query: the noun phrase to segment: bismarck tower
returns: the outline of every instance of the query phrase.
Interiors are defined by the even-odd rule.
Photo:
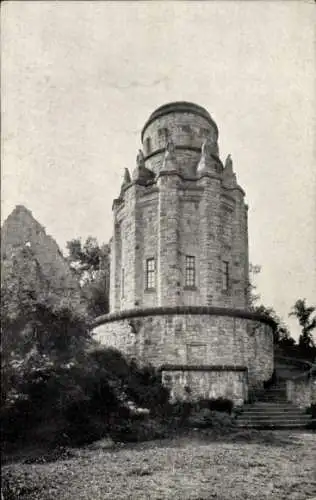
[[[237,182],[230,155],[223,164],[220,159],[218,145],[218,128],[208,112],[196,104],[184,102],[175,102],[160,107],[149,117],[142,131],[142,147],[137,156],[136,167],[132,173],[125,169],[120,195],[113,203],[114,222],[111,255],[110,314],[96,319],[95,335],[102,343],[113,346],[142,364],[150,363],[162,370],[163,380],[171,387],[173,398],[190,394],[194,397],[229,397],[239,404],[246,400],[249,388],[258,388],[271,376],[273,369],[273,341],[272,326],[265,317],[250,312],[248,302],[249,281],[247,207],[244,200],[245,193]]]

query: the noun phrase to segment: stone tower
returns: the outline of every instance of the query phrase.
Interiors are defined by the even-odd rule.
[[[142,131],[143,153],[139,152],[136,167],[131,178],[126,170],[120,196],[114,203],[114,235],[112,243],[112,262],[110,307],[112,312],[139,307],[197,305],[247,308],[248,256],[247,207],[244,201],[244,192],[237,183],[232,167],[232,161],[228,158],[224,167],[218,155],[218,131],[215,123],[204,109],[194,104],[181,102],[162,106],[151,115]]]
[[[111,257],[110,314],[96,320],[96,335],[102,342],[117,347],[140,362],[149,362],[160,367],[175,396],[179,396],[184,390],[203,396],[225,395],[239,401],[244,400],[249,386],[257,386],[269,377],[273,369],[271,328],[264,318],[249,312],[248,301],[248,247],[247,206],[244,200],[245,193],[237,183],[230,155],[223,164],[219,157],[218,128],[208,112],[196,104],[184,102],[175,102],[163,106],[154,111],[145,124],[141,135],[142,143],[132,175],[125,169],[120,195],[113,203],[114,220]]]

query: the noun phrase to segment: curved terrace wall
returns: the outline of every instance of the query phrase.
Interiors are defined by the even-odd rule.
[[[229,396],[228,392],[233,392],[235,402],[246,397],[247,387],[259,386],[273,374],[273,323],[264,316],[246,311],[224,308],[189,306],[167,307],[136,309],[111,314],[97,318],[93,326],[94,338],[104,344],[117,348],[128,357],[134,358],[141,364],[150,364],[162,369],[165,382],[171,385],[178,396],[187,386],[194,395],[208,397]]]

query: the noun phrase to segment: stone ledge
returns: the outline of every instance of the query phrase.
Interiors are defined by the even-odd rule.
[[[201,315],[220,316],[245,319],[256,321],[267,324],[273,328],[275,328],[275,322],[270,318],[261,314],[240,309],[215,307],[211,306],[174,306],[172,307],[163,307],[145,308],[133,309],[112,313],[97,317],[91,324],[92,328],[111,322],[132,318],[152,316],[177,315]]]

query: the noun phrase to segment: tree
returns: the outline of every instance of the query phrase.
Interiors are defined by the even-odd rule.
[[[259,313],[267,316],[271,318],[274,322],[276,326],[274,332],[274,344],[283,347],[287,347],[295,345],[295,340],[291,337],[287,327],[278,315],[273,308],[266,307],[263,305],[259,305],[261,306],[256,306],[254,310]]]
[[[89,236],[83,244],[79,238],[71,240],[67,243],[68,255],[68,260],[72,268],[79,278],[82,289],[88,303],[88,308],[91,315],[96,316],[107,313],[109,308],[110,261],[110,249],[108,244],[99,245],[97,239]]]
[[[274,344],[283,347],[287,347],[291,346],[295,344],[295,340],[291,337],[287,327],[284,322],[278,315],[272,307],[267,307],[263,305],[258,305],[258,300],[260,299],[260,295],[256,293],[257,288],[254,282],[255,276],[261,272],[261,267],[258,265],[254,265],[250,263],[249,268],[249,274],[250,276],[248,288],[248,298],[250,309],[255,312],[257,312],[271,318],[274,322],[276,326],[274,330]]]
[[[255,275],[259,274],[262,268],[258,265],[253,265],[251,262],[249,265],[249,281],[247,291],[249,305],[251,309],[255,309],[257,301],[260,299],[260,295],[256,293],[257,287],[254,283]]]
[[[52,288],[48,280],[43,274],[34,254],[30,248],[18,249],[10,258],[5,258],[1,263],[2,278],[1,283],[1,323],[2,389],[2,397],[6,400],[7,396],[15,390],[17,379],[23,378],[24,374],[40,368],[66,364],[75,360],[84,352],[90,336],[87,326],[85,311],[79,307],[77,302],[73,305],[72,296],[66,293],[62,296]]]
[[[312,315],[316,312],[316,306],[307,306],[306,299],[298,299],[292,308],[292,310],[289,314],[289,316],[295,316],[298,320],[299,324],[302,328],[302,332],[299,338],[299,345],[303,348],[311,348],[316,346],[313,339],[312,333],[316,328],[316,315]]]

